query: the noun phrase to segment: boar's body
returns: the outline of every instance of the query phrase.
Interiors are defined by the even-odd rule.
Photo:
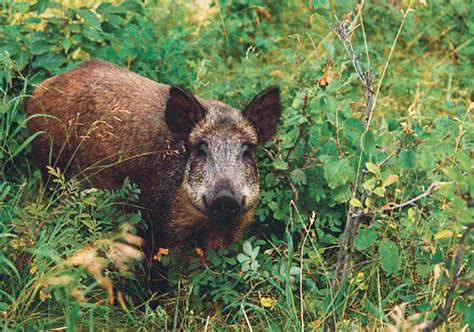
[[[32,119],[28,125],[30,132],[43,131],[48,133],[38,137],[33,143],[34,152],[41,166],[54,165],[65,171],[68,177],[75,177],[88,182],[90,186],[108,189],[119,188],[127,176],[141,188],[144,206],[162,210],[174,195],[182,180],[186,157],[181,143],[174,141],[164,122],[164,112],[170,87],[157,83],[108,63],[92,60],[66,73],[48,79],[36,88],[28,104],[27,114],[48,114]],[[166,215],[169,211],[159,211]]]
[[[258,198],[258,174],[254,159],[254,146],[269,138],[275,130],[280,113],[278,89],[274,88],[257,97],[241,115],[237,110],[220,102],[197,99],[178,88],[160,84],[114,65],[98,60],[90,60],[72,70],[46,80],[35,89],[27,107],[27,115],[40,114],[28,122],[29,132],[45,131],[33,143],[34,152],[42,168],[48,165],[57,166],[70,178],[75,177],[93,187],[110,189],[119,188],[127,176],[140,187],[142,203],[148,224],[147,239],[149,254],[153,254],[159,246],[181,245],[193,242],[204,247],[224,247],[240,236],[240,232],[251,222]]]

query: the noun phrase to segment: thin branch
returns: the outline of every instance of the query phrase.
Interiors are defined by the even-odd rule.
[[[336,34],[344,46],[352,62],[356,72],[360,80],[366,89],[365,94],[366,98],[365,115],[365,128],[368,129],[370,116],[373,108],[373,103],[374,97],[372,71],[370,68],[367,72],[363,72],[359,56],[355,50],[350,39],[356,27],[358,18],[361,14],[362,4],[359,8],[358,15],[348,24],[345,22],[341,22],[336,18],[337,24],[334,30]],[[347,214],[347,218],[337,262],[331,285],[334,288],[336,284],[341,267],[343,267],[342,280],[349,275],[350,261],[350,255],[353,239],[357,231],[361,216],[356,216],[354,212],[354,207],[351,205]],[[364,171],[361,175],[363,182]],[[355,183],[358,182],[356,177]]]
[[[310,230],[314,223],[316,215],[314,211],[309,219],[309,223],[308,227],[304,226],[304,222],[302,222],[306,233],[304,237],[301,245],[300,254],[300,270],[299,281],[300,309],[301,331],[305,331],[304,324],[304,306],[303,283],[303,269],[304,263],[303,265],[304,258],[303,260],[305,244],[307,240],[310,235]],[[293,206],[296,207],[294,203],[293,201]]]
[[[362,3],[359,7],[358,13],[350,23],[341,22],[336,18],[337,25],[334,30],[336,34],[342,43],[352,62],[356,72],[365,89],[365,97],[366,97],[364,122],[365,120],[365,130],[367,131],[369,126],[371,114],[373,107],[374,96],[372,72],[370,68],[365,72],[362,69],[359,57],[352,44],[350,39],[359,19],[363,7]],[[350,205],[347,215],[345,228],[342,235],[341,246],[339,251],[335,269],[331,283],[331,290],[334,290],[341,272],[341,282],[343,282],[348,278],[351,267],[351,255],[353,242],[362,216],[355,216],[354,206]],[[332,314],[325,320],[325,330],[335,331],[335,324],[334,315]],[[356,187],[358,182],[359,174],[357,174],[354,182]],[[363,171],[360,175],[362,183],[365,174]],[[355,187],[352,197],[354,198],[357,191]],[[363,194],[361,198],[363,202],[365,198]]]
[[[368,129],[370,121],[370,117],[373,109],[374,94],[373,87],[373,83],[372,70],[373,69],[369,68],[366,74],[365,86],[366,88],[366,104],[364,121],[366,130]]]
[[[409,205],[412,205],[417,201],[430,195],[433,190],[447,184],[451,184],[453,182],[446,182],[434,181],[428,188],[425,192],[411,199],[407,200],[402,203],[398,204],[393,204],[389,206],[382,209],[383,211],[387,211],[399,209],[405,207]]]
[[[453,182],[445,182],[435,181],[430,185],[426,191],[419,195],[411,199],[407,200],[402,203],[398,204],[392,204],[383,208],[381,211],[388,211],[400,209],[408,206],[415,205],[413,204],[423,198],[428,197],[432,192],[434,190],[444,185],[450,184]],[[352,218],[356,219],[359,218],[372,218],[376,215],[372,212],[366,212],[362,209],[360,209],[352,214]],[[363,202],[364,200],[364,196],[361,196]]]
[[[389,161],[390,161],[393,156],[391,153],[390,155],[389,155],[378,164],[379,165],[379,169],[380,168]]]
[[[250,323],[249,319],[243,306],[242,304],[241,307],[241,308],[243,312],[244,316],[246,322],[250,332],[253,332],[253,329]]]
[[[364,72],[362,68],[358,54],[355,50],[350,39],[354,31],[357,27],[358,16],[354,16],[354,19],[348,24],[345,22],[340,22],[337,17],[335,17],[337,24],[334,30],[337,36],[343,44],[346,51],[350,57],[356,72],[360,80],[368,90],[367,79],[368,73]]]
[[[354,48],[350,39],[357,26],[357,21],[360,17],[362,25],[362,11],[364,4],[364,0],[358,7],[358,13],[350,23],[344,22],[340,23],[336,16],[337,25],[334,30],[336,34],[341,41],[352,62],[359,79],[365,87],[366,102],[364,115],[365,129],[366,133],[369,128],[378,93],[396,44],[409,11],[411,11],[413,0],[411,0],[392,46],[389,56],[383,70],[382,76],[379,82],[376,93],[374,93],[373,84],[372,71],[369,58],[367,58],[368,63],[368,67],[367,71],[363,71],[358,55]],[[345,228],[342,236],[341,245],[339,252],[335,270],[331,284],[331,291],[333,291],[337,283],[341,267],[342,267],[342,273],[341,282],[343,282],[348,278],[351,267],[351,254],[353,242],[355,236],[362,216],[354,217],[354,208],[351,204],[348,210]],[[353,184],[354,190],[351,198],[355,198],[360,176],[360,182],[362,182],[366,172],[359,172],[362,158],[362,151],[359,160],[359,168]],[[325,330],[335,331],[335,325],[334,314],[331,314],[325,321]],[[367,39],[363,28],[365,47],[366,45],[366,56],[368,57]],[[365,197],[363,193],[360,200],[364,201]]]
[[[445,321],[451,310],[454,300],[454,296],[456,287],[458,283],[458,276],[460,267],[461,259],[464,249],[466,239],[469,233],[474,227],[474,223],[467,225],[467,227],[464,231],[460,240],[455,258],[454,265],[452,273],[452,277],[448,291],[446,297],[446,301],[444,306],[442,310],[442,314],[438,316],[430,323],[424,328],[424,331],[431,331],[438,327]]]

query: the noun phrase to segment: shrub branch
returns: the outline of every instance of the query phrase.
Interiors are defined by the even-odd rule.
[[[359,56],[355,50],[350,39],[357,25],[357,21],[361,16],[363,4],[360,4],[358,13],[348,25],[347,22],[341,22],[336,18],[337,25],[334,30],[336,35],[342,43],[351,60],[359,79],[365,88],[365,112],[364,116],[365,130],[367,131],[369,127],[371,115],[373,108],[374,95],[372,71],[369,66],[368,71],[363,71]],[[333,292],[339,278],[339,274],[341,274],[341,282],[347,280],[350,271],[350,267],[352,246],[362,216],[355,216],[354,207],[350,205],[347,215],[345,228],[342,237],[341,246],[339,251],[335,269],[331,283],[331,289]],[[330,315],[325,323],[325,329],[335,331],[335,323],[333,315]],[[363,182],[365,172],[361,172],[359,181]],[[355,189],[357,186],[359,174],[357,174],[355,180]],[[363,194],[361,198],[363,202],[366,196]],[[356,188],[352,196],[355,198]]]
[[[402,28],[413,3],[411,0],[408,8],[404,15],[403,20],[399,28],[379,81],[376,92],[374,92],[373,85],[373,78],[364,27],[363,28],[362,11],[364,4],[363,0],[358,6],[358,12],[351,21],[341,22],[336,18],[337,23],[334,32],[342,43],[351,60],[359,79],[365,88],[365,110],[364,115],[365,133],[369,129],[373,111],[379,91],[394,49],[400,35]],[[348,210],[345,228],[342,237],[341,244],[331,285],[331,291],[334,291],[339,279],[343,283],[348,279],[351,268],[351,255],[353,243],[361,218],[365,216],[355,212],[354,206],[350,205]],[[351,41],[351,37],[357,26],[357,22],[360,18],[366,49],[367,64],[368,70],[364,71],[358,54],[355,50]],[[364,181],[365,171],[361,171],[362,152],[361,150],[359,161],[358,171],[354,179],[352,199],[356,197],[358,184]],[[334,315],[330,315],[325,322],[325,329],[335,331],[335,326]],[[429,195],[434,187],[430,186],[429,190],[420,197],[416,197],[409,201],[403,202],[401,207],[411,204],[415,201]],[[365,195],[363,192],[359,201],[365,201]],[[394,209],[398,208],[390,206]]]
[[[365,87],[366,102],[364,119],[365,121],[365,127],[367,131],[369,125],[369,121],[372,110],[374,93],[373,88],[372,70],[370,68],[368,71],[364,72],[358,55],[354,48],[350,39],[355,28],[359,16],[355,16],[351,23],[341,22],[336,18],[337,24],[334,30],[337,36],[344,46],[352,62],[359,79]],[[339,273],[343,263],[342,280],[345,280],[349,272],[349,266],[351,246],[361,217],[354,215],[354,207],[351,205],[347,214],[347,218],[337,262],[332,282],[332,287],[334,288],[337,282]],[[363,181],[364,172],[361,173],[361,181]],[[357,184],[357,175],[355,181]]]
[[[411,199],[405,201],[399,204],[394,204],[383,208],[383,211],[387,211],[399,209],[405,207],[409,205],[412,205],[417,201],[430,195],[433,190],[441,186],[452,183],[453,182],[445,182],[435,181],[430,185],[426,191],[419,195]]]
[[[445,321],[451,310],[452,304],[453,306],[455,295],[455,291],[458,284],[458,276],[460,268],[461,257],[463,256],[464,248],[466,239],[468,235],[474,227],[474,223],[470,223],[464,231],[459,242],[454,262],[454,265],[452,273],[452,277],[450,282],[448,291],[446,297],[446,301],[441,311],[441,314],[439,315],[425,327],[423,331],[431,331],[438,327]]]

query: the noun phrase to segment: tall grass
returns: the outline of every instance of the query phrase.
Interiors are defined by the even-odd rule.
[[[184,3],[144,3],[134,1],[106,3],[79,2],[56,4],[48,2],[2,4],[0,36],[1,89],[0,116],[0,327],[5,330],[219,330],[321,330],[332,317],[336,330],[369,330],[416,331],[439,319],[450,330],[469,330],[472,326],[472,158],[473,129],[470,78],[473,39],[469,32],[472,15],[464,3],[437,3],[409,1],[398,3],[367,2],[354,10],[357,19],[349,39],[362,62],[372,69],[376,97],[367,127],[364,122],[366,100],[352,60],[332,30],[336,22],[334,15],[350,23],[347,7],[323,2],[220,2],[206,7],[205,16]],[[259,89],[278,82],[283,91],[285,110],[278,137],[259,151],[262,193],[255,224],[244,241],[232,244],[228,249],[200,251],[193,248],[167,248],[157,257],[167,270],[167,289],[155,294],[146,288],[141,264],[140,239],[134,234],[142,221],[138,187],[127,181],[115,192],[91,188],[65,176],[66,169],[59,169],[53,160],[42,176],[31,152],[31,142],[44,133],[28,134],[23,109],[32,89],[43,79],[68,69],[90,57],[104,58],[161,82],[183,84],[200,96],[222,100],[239,108]],[[351,264],[345,279],[334,274],[346,222],[356,214],[362,216],[347,247]]]

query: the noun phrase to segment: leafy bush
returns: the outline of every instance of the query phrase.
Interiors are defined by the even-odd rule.
[[[3,3],[0,15],[0,52],[2,91],[0,145],[0,247],[0,315],[5,329],[51,329],[62,325],[72,329],[135,329],[200,329],[208,327],[275,329],[320,329],[324,324],[341,329],[367,329],[387,327],[409,330],[422,327],[422,323],[449,321],[454,330],[472,324],[472,233],[474,179],[472,175],[472,106],[470,86],[472,47],[472,14],[466,3],[367,3],[353,21],[344,4],[313,1],[309,9],[299,2],[238,0],[192,4],[179,3],[127,1],[75,6],[51,1]],[[78,187],[52,166],[43,180],[33,161],[25,117],[21,108],[34,86],[46,78],[69,69],[91,57],[111,61],[160,82],[183,85],[198,96],[221,100],[241,109],[257,91],[276,83],[282,87],[285,109],[278,137],[260,149],[261,201],[248,239],[224,249],[201,252],[186,248],[164,250],[156,257],[168,268],[169,288],[164,294],[149,294],[140,278],[128,272],[130,263],[139,258],[135,229],[142,216],[135,206],[140,190],[127,181],[121,190],[113,192]],[[370,70],[373,83],[369,104],[360,78]],[[333,30],[343,26],[349,43],[340,42]],[[337,24],[336,16],[347,25]]]

